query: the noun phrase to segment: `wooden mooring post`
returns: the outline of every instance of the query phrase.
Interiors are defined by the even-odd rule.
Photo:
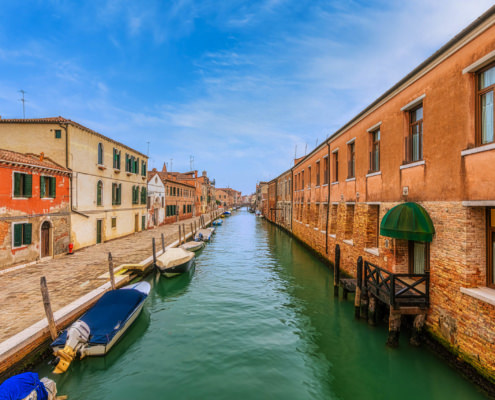
[[[419,315],[415,315],[413,325],[413,332],[410,340],[410,344],[414,346],[419,346],[421,345],[423,329],[426,318],[426,314],[417,314]]]
[[[377,300],[375,296],[371,295],[369,298],[368,309],[368,324],[373,326],[376,325],[376,318],[377,304]]]
[[[389,321],[389,332],[387,341],[386,345],[390,347],[395,348],[399,346],[399,341],[401,321],[401,315],[400,311],[394,310],[391,306],[390,310]]]
[[[164,235],[162,232],[161,236],[162,248],[162,253],[166,252],[165,251],[165,246]]]
[[[152,243],[153,259],[153,263],[155,267],[156,265],[156,249],[155,238],[152,238]]]
[[[360,317],[361,298],[362,282],[362,280],[363,260],[361,256],[359,256],[357,261],[356,278],[356,287],[354,304],[355,308],[355,318],[359,319]]]
[[[191,238],[194,239],[194,234],[192,221],[190,224]]]
[[[180,245],[182,244],[181,239],[181,226],[179,223],[178,228],[178,244]]]
[[[56,339],[58,335],[57,330],[49,297],[49,294],[45,277],[43,276],[40,280],[41,291],[43,300],[43,303],[52,340]]]
[[[113,264],[113,260],[111,252],[109,252],[108,255],[109,273],[110,281],[112,289],[112,290],[116,290],[114,273]]]
[[[338,297],[339,296],[339,292],[340,272],[340,246],[337,244],[335,248],[335,253],[334,274],[334,297]]]
[[[182,225],[183,238],[183,242],[186,243],[187,239],[186,232],[186,228],[184,222]]]

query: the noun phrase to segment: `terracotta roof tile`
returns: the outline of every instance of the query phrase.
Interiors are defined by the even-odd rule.
[[[40,159],[40,155],[29,153],[25,154],[3,149],[0,149],[0,163],[1,161],[18,164],[27,164],[31,166],[36,166],[42,168],[47,168],[59,170],[65,172],[69,172],[69,170],[61,166],[53,161],[48,157],[44,157],[42,162]]]

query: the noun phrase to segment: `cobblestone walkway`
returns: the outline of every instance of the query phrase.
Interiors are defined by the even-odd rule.
[[[112,253],[115,266],[126,263],[138,263],[152,255],[152,237],[156,238],[157,251],[161,249],[161,233],[165,238],[165,246],[178,239],[178,223],[162,226],[158,228],[137,233],[99,245],[86,248],[71,255],[66,255],[59,258],[45,261],[0,275],[0,343],[42,319],[45,317],[40,288],[40,276],[46,276],[52,307],[54,312],[105,283],[109,278],[98,278],[108,271],[108,252]],[[186,233],[190,233],[190,223],[200,219],[197,217],[179,222],[186,226]],[[206,215],[204,219],[208,220],[210,216]]]

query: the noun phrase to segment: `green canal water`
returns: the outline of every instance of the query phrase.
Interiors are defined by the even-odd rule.
[[[142,313],[127,333],[106,357],[90,358],[74,362],[67,373],[61,376],[52,376],[50,366],[45,363],[37,368],[38,373],[56,380],[60,394],[67,394],[71,400],[121,399],[296,399],[472,399],[485,398],[476,388],[426,349],[410,347],[404,333],[399,350],[385,347],[387,328],[383,325],[373,328],[353,318],[353,302],[333,298],[333,276],[328,267],[288,234],[245,211],[239,211],[225,221],[206,248],[198,255],[195,270],[191,275],[168,280],[159,276],[151,276],[152,290]]]

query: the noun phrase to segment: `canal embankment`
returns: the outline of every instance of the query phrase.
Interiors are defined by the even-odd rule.
[[[122,266],[126,264],[141,265],[141,270],[147,271],[153,262],[153,239],[154,237],[157,255],[161,254],[163,244],[165,248],[176,247],[180,241],[190,238],[195,230],[199,229],[200,224],[209,225],[214,215],[206,215],[134,234],[130,236],[81,250],[73,254],[33,264],[1,271],[2,277],[0,284],[0,301],[2,301],[2,312],[0,318],[0,377],[4,378],[12,374],[23,370],[43,356],[48,349],[50,331],[43,304],[40,288],[40,277],[46,278],[52,308],[56,325],[58,330],[64,329],[92,306],[111,287],[109,269],[108,254],[112,253],[116,287],[121,287],[137,277],[133,270],[123,271]]]

